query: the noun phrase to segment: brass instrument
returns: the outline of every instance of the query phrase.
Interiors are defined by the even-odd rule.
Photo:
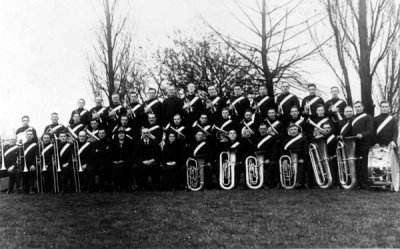
[[[45,167],[43,163],[42,156],[43,146],[43,142],[40,141],[38,144],[39,152],[37,156],[35,158],[36,177],[37,191],[37,193],[43,193],[43,173],[42,175],[43,168],[41,167]]]
[[[338,110],[336,113],[335,111],[336,118],[336,120],[334,116],[332,116],[333,123],[334,121],[335,123],[340,121],[344,119],[343,118]],[[328,110],[329,111],[331,111],[333,107],[333,106],[332,102],[331,105]]]
[[[281,156],[279,160],[280,176],[280,181],[283,188],[288,189],[293,189],[298,186],[298,172],[299,162],[298,153],[292,152],[290,152],[290,156],[286,155]]]
[[[275,134],[279,134],[279,133],[276,129],[271,123],[268,118],[263,119],[266,121],[267,121],[268,125],[269,125],[269,129],[271,129]],[[269,130],[268,130],[268,134],[275,135]]]
[[[256,151],[255,154],[257,156],[250,156],[246,158],[245,162],[246,172],[246,183],[249,189],[259,189],[263,186],[264,182],[264,152],[260,151]]]
[[[220,164],[219,177],[219,182],[222,189],[227,190],[231,190],[235,185],[235,176],[236,156],[236,152],[234,151],[226,151],[220,153],[219,164]]]
[[[202,127],[196,122],[196,127],[198,127],[206,136],[210,136],[211,134]]]
[[[25,151],[24,144],[22,144],[22,153],[23,151],[21,158],[20,157],[21,163],[23,159],[24,165],[23,171],[24,173],[28,172],[27,163],[26,165]]]
[[[211,129],[212,130],[217,130],[216,137],[219,140],[223,140],[228,138],[228,134],[230,133],[220,128],[215,125],[213,125]]]
[[[396,151],[394,146],[388,146],[379,146],[370,148],[368,159],[368,179],[369,187],[376,188],[388,189],[391,191],[399,192],[400,178],[398,153]]]
[[[199,156],[195,156],[194,158],[189,157],[186,162],[186,166],[187,186],[191,191],[199,191],[203,189],[204,187],[204,168],[206,155],[199,155]]]
[[[83,130],[86,132],[88,139],[90,139],[94,141],[98,141],[101,140],[86,128]]]
[[[306,124],[307,123],[313,126],[314,128],[314,136],[323,136],[324,132],[325,133],[323,129],[316,124],[309,118],[306,120]]]
[[[193,107],[191,105],[190,100],[185,97],[184,102],[184,104],[183,109],[188,113],[192,112],[193,111]]]
[[[4,147],[4,141],[2,137],[0,141],[1,143],[1,150],[2,156],[1,161],[2,165],[0,170],[3,171],[3,170],[7,170],[5,164],[5,157],[4,152],[5,154]]]
[[[79,152],[79,145],[77,140],[73,140],[73,146],[72,165],[74,177],[75,188],[76,192],[81,192],[80,178],[80,174],[78,173],[83,172]]]
[[[53,181],[54,193],[58,193],[60,192],[59,185],[59,179],[58,175],[61,170],[60,159],[58,143],[56,135],[54,135],[54,143],[53,147],[54,153],[52,157],[52,167]]]
[[[351,137],[344,137],[338,141],[336,150],[338,167],[339,181],[343,189],[348,190],[355,188],[357,184],[356,167],[356,160],[360,158],[355,158],[356,141],[356,137],[355,136]]]
[[[326,189],[331,187],[333,183],[332,176],[329,164],[330,160],[327,153],[327,145],[325,139],[323,137],[317,138],[317,139],[309,144],[309,153],[313,170],[315,177],[317,183],[320,188]]]
[[[179,135],[177,136],[180,136],[184,139],[186,139],[186,137],[183,133],[171,126],[169,128],[173,131]]]
[[[307,114],[310,116],[312,116],[312,112],[310,103],[308,102],[310,101],[307,101],[304,107],[304,110],[309,113]]]

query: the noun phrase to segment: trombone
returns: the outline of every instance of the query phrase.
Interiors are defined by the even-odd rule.
[[[58,175],[61,170],[60,161],[57,137],[54,134],[55,140],[54,138],[54,143],[53,147],[54,153],[52,156],[52,169],[54,188],[54,193],[58,193],[60,192],[59,185],[59,179]]]
[[[39,151],[38,155],[35,158],[36,174],[37,192],[39,193],[43,193],[43,171],[45,168],[45,166],[42,159],[43,146],[43,142],[40,141],[38,145]],[[44,160],[44,157],[43,158]]]
[[[73,146],[72,165],[74,177],[75,189],[77,193],[81,192],[80,175],[79,173],[83,171],[79,154],[79,145],[77,140],[73,140]]]

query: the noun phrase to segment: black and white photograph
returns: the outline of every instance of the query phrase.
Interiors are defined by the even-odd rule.
[[[0,4],[0,142],[0,248],[324,248],[400,248],[400,169],[399,165],[400,69],[400,0],[81,0],[2,0]]]

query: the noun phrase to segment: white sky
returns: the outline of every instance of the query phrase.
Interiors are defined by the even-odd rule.
[[[60,122],[65,124],[72,110],[76,108],[76,99],[81,98],[87,99],[86,108],[90,109],[93,105],[92,97],[87,77],[87,56],[91,54],[94,35],[99,26],[98,21],[102,16],[101,0],[74,1],[70,0],[17,0],[9,1],[1,0],[0,5],[0,31],[1,35],[0,44],[0,104],[2,108],[0,119],[0,135],[5,131],[7,135],[21,125],[20,117],[25,114],[31,116],[31,123],[41,134],[44,128],[50,121],[50,112],[56,112],[60,113]],[[168,43],[167,35],[178,29],[194,34],[201,32],[208,31],[202,24],[198,17],[200,14],[225,33],[231,33],[238,36],[247,37],[242,28],[234,20],[230,12],[234,9],[231,0],[218,1],[212,0],[139,0],[131,1],[123,0],[120,4],[122,10],[130,10],[130,26],[139,44],[150,50],[155,46],[161,46]],[[336,82],[329,69],[316,58],[306,64],[309,74],[304,77],[313,82],[324,80],[323,84],[332,85]],[[296,14],[300,18],[318,12],[318,1],[309,1],[298,10]],[[291,20],[296,22],[296,16]]]

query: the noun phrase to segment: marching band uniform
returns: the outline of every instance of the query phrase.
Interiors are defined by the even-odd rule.
[[[43,172],[44,178],[45,179],[44,192],[51,192],[54,186],[53,173],[54,169],[56,172],[57,168],[53,168],[53,166],[54,146],[50,141],[46,143],[43,142],[42,161],[43,166],[46,170],[47,171]]]
[[[131,132],[130,136],[131,136],[133,140],[137,141],[140,137],[140,128],[143,126],[146,116],[144,113],[144,106],[138,102],[131,102],[128,109],[127,110],[127,115],[129,120],[128,125],[133,131]]]
[[[211,130],[212,126],[206,122],[203,123],[201,120],[196,120],[192,125],[192,135],[191,137],[193,138],[194,136],[198,131],[202,131],[203,132],[208,143],[212,143],[214,140],[212,136],[211,135],[212,131]],[[194,139],[192,139],[193,142]]]
[[[234,96],[230,98],[229,102],[232,107],[231,113],[232,119],[236,124],[237,125],[244,116],[246,110],[250,109],[250,102],[248,98],[242,95],[238,96]]]
[[[259,135],[257,129],[258,124],[256,122],[253,118],[250,117],[250,119],[246,118],[242,120],[239,124],[238,134],[243,134],[244,130],[248,129],[252,130],[250,132],[252,137],[257,136]]]
[[[92,191],[94,190],[95,180],[95,167],[93,163],[94,156],[93,145],[93,144],[85,139],[84,141],[80,140],[78,141],[78,145],[79,149],[78,152],[81,164],[83,170],[81,179],[82,179],[81,183],[83,191]]]
[[[349,119],[345,117],[345,118],[337,123],[337,125],[336,134],[340,136],[346,137],[351,136],[351,123],[352,119]]]
[[[36,128],[32,128],[34,127],[27,125],[29,126],[23,126],[19,128],[16,130],[16,134],[17,138],[21,138],[23,135],[24,137],[27,135],[25,135],[27,131],[32,131],[34,137],[33,141],[37,142],[38,140],[37,133],[35,129]],[[18,140],[17,142],[19,142]]]
[[[337,138],[333,133],[331,133],[324,136],[327,146],[327,151],[328,157],[331,159],[328,161],[330,168],[330,170],[332,175],[333,185],[338,185],[338,171],[336,153],[338,139]]]
[[[73,118],[74,114],[78,113],[80,117],[80,121],[86,126],[87,125],[89,125],[91,118],[90,112],[87,110],[83,108],[79,108],[77,109],[72,111],[69,122],[69,123],[71,126],[74,122]]]
[[[305,114],[304,113],[306,110],[306,106],[309,106],[309,112],[305,115],[313,117],[317,115],[316,111],[318,105],[322,105],[325,106],[325,102],[324,101],[321,97],[314,95],[307,95],[302,101],[301,109],[301,113]]]
[[[177,135],[171,131],[167,133],[167,139],[161,153],[161,164],[163,184],[164,187],[169,190],[172,189],[177,189],[180,185],[184,183],[185,178],[186,174],[184,154],[184,144],[177,140],[176,138],[173,142],[169,140],[169,134],[171,133],[175,134],[175,139]]]
[[[203,156],[205,157],[204,174],[205,188],[210,188],[212,185],[212,175],[214,170],[212,166],[211,167],[213,160],[214,156],[211,149],[210,144],[206,141],[202,140],[198,140],[196,139],[190,146],[188,150],[188,157],[196,158],[196,156]]]
[[[294,94],[287,92],[288,93],[283,93],[278,96],[276,100],[276,103],[278,107],[278,113],[281,117],[281,119],[285,121],[285,120],[289,119],[290,115],[290,110],[292,106],[296,106],[300,108],[300,106],[299,99]]]
[[[61,172],[61,192],[65,192],[71,190],[74,184],[73,180],[72,157],[73,152],[73,148],[72,143],[59,141],[58,144],[58,150],[60,162]],[[69,181],[71,181],[71,185],[69,185]]]
[[[277,162],[277,154],[278,150],[276,144],[280,143],[279,142],[277,135],[263,134],[255,139],[254,147],[254,151],[259,151],[263,152],[264,156],[264,185],[271,187],[276,187],[279,182],[279,170]]]
[[[162,114],[162,104],[158,99],[156,96],[155,98],[145,101],[145,114],[152,113],[154,113],[157,119],[157,121],[160,125],[161,124]],[[146,108],[150,109],[148,110],[150,111],[146,112]],[[143,123],[147,123],[147,120],[143,120],[146,121]]]
[[[23,173],[23,182],[24,186],[23,187],[25,192],[29,189],[29,193],[33,193],[33,189],[35,181],[36,173],[36,158],[39,155],[38,144],[32,140],[28,140],[24,145],[24,149],[25,163],[27,167],[28,171]]]
[[[327,116],[331,118],[332,119],[340,121],[340,120],[344,119],[344,114],[343,116],[344,109],[347,105],[346,101],[343,100],[339,98],[332,98],[325,103],[325,109],[327,112]],[[338,108],[338,114],[333,112],[332,113],[332,108]]]
[[[334,130],[334,125],[332,120],[326,117],[322,116],[315,116],[309,119],[313,122],[322,130],[322,128],[325,123],[329,123],[333,130]],[[311,141],[316,138],[315,137],[316,133],[315,132],[317,128],[310,124],[309,123],[307,127],[306,125],[306,130],[308,139]],[[319,133],[318,130],[317,133]]]
[[[224,152],[225,151],[235,151],[236,155],[235,174],[235,178],[236,186],[240,186],[239,185],[240,178],[242,173],[245,173],[245,169],[244,160],[245,162],[247,152],[243,145],[237,140],[230,140],[227,142],[223,143]]]
[[[61,123],[60,125],[57,121],[57,123],[53,123],[49,125],[46,126],[43,133],[50,133],[53,137],[53,134],[55,134],[57,138],[61,132],[65,130],[65,128]]]
[[[173,122],[173,119],[174,115],[183,113],[181,112],[183,105],[182,100],[178,97],[174,95],[173,96],[169,96],[165,99],[163,100],[162,107],[162,115],[161,113],[162,126],[166,126],[169,122]]]
[[[150,132],[151,136],[151,140],[153,140],[158,144],[162,141],[163,135],[163,131],[161,127],[155,123],[151,124],[149,124],[144,126],[144,128],[148,128]]]
[[[84,130],[86,128],[86,124],[85,126],[82,122],[76,122],[78,123],[73,123],[67,128],[70,134],[71,135],[72,135],[74,139],[77,139],[78,137],[79,132]]]
[[[107,107],[101,106],[103,105],[99,105],[94,107],[89,111],[89,116],[90,120],[97,119],[95,120],[98,120],[100,126],[102,126],[106,125],[106,120],[107,116],[106,113]],[[99,116],[96,118],[95,117],[95,116]]]
[[[389,145],[390,142],[393,141],[397,144],[398,132],[398,120],[391,115],[387,114],[380,114],[374,118],[374,126],[375,142],[381,146],[385,146]]]
[[[373,119],[370,115],[363,112],[356,115],[352,118],[351,125],[351,132],[352,136],[356,136],[357,134],[361,134],[362,138],[357,140],[356,145],[356,157],[362,157],[361,160],[357,160],[357,174],[358,174],[357,178],[360,179],[360,185],[362,188],[367,186],[368,168],[368,153],[373,141],[373,137],[374,132],[373,127]]]
[[[182,112],[184,116],[184,122],[188,125],[190,125],[194,123],[200,116],[203,110],[202,99],[201,101],[200,97],[193,93],[188,93],[184,99],[183,101],[184,103]]]
[[[301,116],[299,116],[295,118],[291,116],[287,119],[284,126],[285,127],[284,130],[287,131],[291,124],[295,124],[300,127],[302,131],[306,131],[306,119],[305,119]]]
[[[180,123],[178,123],[174,121],[169,123],[168,123],[164,130],[166,134],[170,133],[174,133],[176,137],[176,140],[182,144],[182,145],[186,145],[186,141],[187,143],[188,141],[189,136],[188,129],[179,122]]]
[[[117,103],[111,103],[109,107],[105,110],[105,120],[106,118],[108,129],[109,127],[108,134],[112,134],[113,133],[113,129],[117,126],[120,120],[120,116],[127,113],[126,108],[124,108],[119,102]],[[110,115],[111,110],[115,112],[115,115]]]
[[[215,124],[219,121],[220,117],[221,110],[225,101],[223,98],[217,95],[213,95],[215,96],[210,96],[207,102],[206,101],[206,106],[205,108],[211,124]]]
[[[17,193],[20,189],[20,179],[22,175],[22,165],[18,165],[17,162],[17,158],[19,154],[20,146],[16,145],[6,144],[8,145],[4,145],[4,153],[4,161],[9,177],[8,193],[12,193],[15,185]]]
[[[259,95],[254,99],[254,103],[256,110],[255,109],[256,119],[257,121],[261,121],[265,119],[267,117],[268,111],[270,108],[274,108],[275,106],[274,99],[271,97],[267,95]]]

